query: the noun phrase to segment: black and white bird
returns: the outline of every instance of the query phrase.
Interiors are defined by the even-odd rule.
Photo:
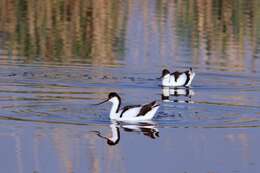
[[[112,102],[112,106],[109,117],[110,117],[111,120],[122,121],[142,121],[151,120],[155,115],[159,107],[159,104],[154,101],[150,103],[142,105],[134,105],[126,106],[120,109],[121,102],[121,98],[120,97],[117,93],[113,92],[109,94],[107,99],[106,100],[102,102],[97,104],[97,105],[100,104],[107,102],[107,101]]]
[[[161,78],[162,80],[162,86],[173,87],[186,87],[190,86],[192,81],[195,76],[195,72],[192,71],[192,68],[189,69],[189,70],[182,72],[174,71],[176,72],[170,73],[171,72],[167,69],[163,69]]]

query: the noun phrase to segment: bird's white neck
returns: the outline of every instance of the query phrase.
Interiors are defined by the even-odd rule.
[[[195,76],[195,73],[194,72],[190,72],[190,79],[187,85],[188,86],[190,86],[192,81]]]
[[[162,80],[162,85],[165,86],[169,86],[170,84],[170,74],[168,74],[164,76]]]
[[[116,97],[113,98],[108,101],[112,102],[112,107],[110,113],[110,119],[114,119],[118,117],[118,113],[120,105],[120,100]]]

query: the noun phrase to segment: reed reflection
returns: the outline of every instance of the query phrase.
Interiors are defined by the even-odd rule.
[[[81,0],[69,1],[61,1],[54,0],[39,1],[19,0],[15,3],[11,0],[0,1],[0,32],[5,35],[5,45],[0,49],[4,49],[8,48],[17,59],[25,57],[25,63],[31,63],[36,61],[45,62],[53,62],[68,63],[73,61],[85,62],[91,59],[90,63],[99,64],[113,62],[117,55],[116,50],[122,50],[123,44],[121,41],[124,34],[124,30],[126,10],[121,1],[115,0],[107,2],[101,0],[79,1]],[[115,43],[115,41],[120,41],[120,45]]]
[[[139,123],[135,124],[122,124],[114,122],[110,125],[112,135],[109,137],[102,135],[100,131],[91,131],[97,134],[96,135],[102,139],[106,140],[107,144],[110,145],[117,145],[119,142],[121,138],[120,131],[120,129],[125,131],[126,132],[133,132],[140,133],[150,138],[155,139],[159,137],[159,131],[152,122]]]
[[[162,87],[162,92],[161,97],[162,101],[167,102],[175,102],[184,103],[182,102],[189,103],[193,103],[192,100],[192,96],[196,95],[195,94],[195,93],[191,88],[187,87],[178,88]]]
[[[169,62],[190,62],[195,65],[205,67],[212,66],[219,69],[223,68],[231,70],[238,70],[255,69],[255,59],[259,58],[260,42],[258,41],[260,37],[259,21],[260,15],[258,8],[260,4],[258,0],[248,1],[244,0],[236,1],[209,1],[205,0],[197,1],[190,0],[186,1],[179,0],[175,1],[151,1],[147,2],[137,1],[125,1],[113,0],[109,1],[99,0],[91,0],[87,1],[75,0],[60,1],[54,0],[37,1],[21,0],[16,1],[10,0],[1,0],[0,5],[0,43],[1,56],[14,62],[24,59],[24,63],[40,62],[79,63],[88,63],[97,65],[108,64],[117,64],[119,60],[131,59],[126,62],[138,64],[144,61],[150,66],[150,58],[161,57],[157,59],[164,65]]]

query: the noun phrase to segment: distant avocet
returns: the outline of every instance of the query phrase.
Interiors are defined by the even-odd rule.
[[[170,71],[166,69],[165,68],[162,72],[162,77],[161,75],[162,82],[162,86],[173,87],[186,87],[190,86],[192,81],[195,76],[195,72],[192,71],[192,68],[189,69],[189,70],[182,72],[174,71],[176,72],[170,73]]]

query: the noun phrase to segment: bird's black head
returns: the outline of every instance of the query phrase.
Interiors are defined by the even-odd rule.
[[[162,78],[166,75],[170,74],[170,71],[167,69],[163,69],[161,78]]]
[[[111,92],[110,94],[109,92],[108,99],[114,98],[112,97],[116,97],[120,98],[118,94],[114,92]]]
[[[112,101],[110,100],[116,97],[119,101],[119,105],[121,100],[120,97],[117,93],[113,92],[112,92],[108,94],[108,98],[106,100],[99,103],[93,105],[99,105],[104,103],[108,101]]]

